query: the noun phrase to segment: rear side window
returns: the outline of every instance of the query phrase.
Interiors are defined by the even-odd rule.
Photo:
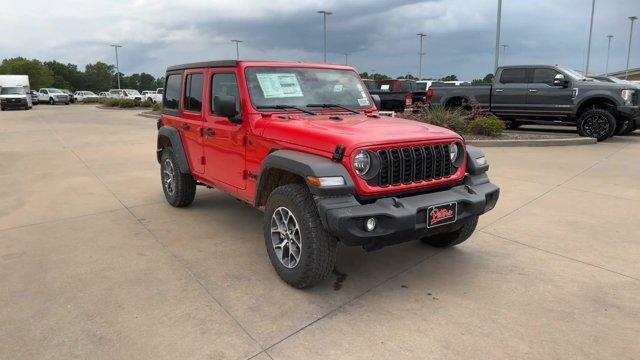
[[[527,83],[526,77],[526,73],[527,73],[526,69],[504,69],[501,74],[500,83],[506,84],[511,83]]]
[[[213,75],[211,86],[211,110],[213,113],[214,106],[215,96],[234,96],[236,100],[236,110],[240,111],[240,101],[238,91],[238,87],[236,78],[235,74],[231,73],[219,73]]]
[[[167,76],[166,85],[167,90],[164,95],[163,102],[163,108],[170,110],[179,110],[179,102],[181,90],[182,76],[181,74],[173,74]]]
[[[184,108],[186,111],[197,112],[201,112],[202,107],[203,81],[203,74],[199,73],[195,74],[188,74],[186,80],[185,90],[184,97]]]
[[[553,69],[547,68],[536,68],[533,72],[533,76],[532,83],[543,83],[549,85],[553,85],[554,80],[555,76],[559,74],[559,72]]]

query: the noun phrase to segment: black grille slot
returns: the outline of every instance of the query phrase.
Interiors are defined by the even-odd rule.
[[[425,153],[425,174],[423,178],[425,180],[430,180],[434,177],[433,166],[434,152],[432,147],[431,146],[427,146],[423,148],[423,149]]]
[[[452,166],[450,154],[450,150],[448,145],[443,145],[443,174],[445,177],[450,175],[452,171]]]
[[[389,163],[389,157],[390,159],[388,152],[385,150],[379,150],[378,153],[380,157],[381,162],[380,165],[381,166],[380,173],[379,185],[384,186],[390,185],[389,184],[390,177],[389,172],[390,168]]]
[[[403,184],[414,183],[449,177],[456,170],[453,166],[450,159],[450,151],[448,145],[434,145],[430,146],[384,149],[376,152],[380,158],[380,173],[376,185],[375,180],[370,184],[384,187]]]
[[[434,151],[434,178],[438,179],[443,177],[443,153],[442,146],[438,145],[437,145],[433,147]]]
[[[424,154],[422,148],[418,147],[414,147],[412,150],[413,152],[413,156],[415,160],[414,164],[414,171],[413,178],[415,182],[419,182],[423,180],[424,172]]]
[[[389,151],[390,159],[390,168],[391,168],[390,172],[391,184],[396,185],[401,183],[401,179],[402,175],[401,171],[402,169],[402,158],[399,149],[392,149]]]
[[[413,173],[414,163],[413,154],[410,148],[401,148],[401,152],[403,160],[402,183],[409,183],[413,182]]]

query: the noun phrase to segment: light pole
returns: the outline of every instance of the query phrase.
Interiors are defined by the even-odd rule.
[[[236,46],[236,59],[239,60],[239,43],[240,43],[244,42],[240,40],[234,40],[236,39],[230,41],[233,42],[234,42]]]
[[[322,11],[317,11],[317,13],[323,14],[324,35],[324,63],[328,62],[327,61],[327,16],[332,15],[332,12],[324,11],[326,10],[320,10]]]
[[[633,29],[634,21],[638,19],[636,16],[632,16],[628,18],[631,22],[630,28],[629,39],[628,50],[626,66],[625,75],[625,81],[628,77],[629,63],[630,60],[631,46]]]
[[[503,58],[502,63],[505,64],[506,64],[506,48],[510,46],[507,44],[502,44],[501,46],[503,49],[503,55],[502,53]]]
[[[589,37],[588,43],[587,56],[585,72],[584,76],[588,78],[589,72],[590,53],[591,47],[592,34],[593,24],[594,14],[595,4],[595,0],[592,0],[592,5],[590,22]]]
[[[611,41],[614,36],[612,35],[607,35],[608,40],[608,44],[606,61],[605,72],[605,76],[608,76],[608,69],[609,59],[610,53]]]
[[[345,65],[349,65],[349,56],[352,54],[348,53],[344,53],[345,57]]]
[[[494,68],[494,75],[498,67],[499,61],[499,50],[500,38],[501,16],[502,0],[498,0],[497,22],[496,33],[495,51]]]
[[[418,33],[417,36],[419,36],[419,62],[418,75],[418,79],[419,81],[422,77],[422,61],[424,53],[423,50],[423,38],[427,36],[426,34],[422,33]]]
[[[110,45],[110,46],[115,48],[116,64],[117,77],[118,89],[122,88],[121,87],[120,82],[120,76],[118,54],[118,48],[120,48],[123,46],[115,44]]]

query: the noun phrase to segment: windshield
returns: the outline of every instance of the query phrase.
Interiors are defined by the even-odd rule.
[[[3,95],[21,95],[25,94],[25,89],[22,87],[2,87],[0,90],[0,94]]]
[[[140,95],[140,93],[136,90],[130,89],[126,89],[126,92],[130,95]]]
[[[85,96],[90,95],[96,96],[94,95],[97,95],[93,92],[89,91],[84,91],[83,93]]]
[[[563,67],[558,68],[575,80],[580,80],[585,79],[583,75],[571,69],[570,69]]]
[[[296,106],[302,108],[308,108],[312,105],[332,104],[352,108],[371,108],[371,102],[366,91],[357,74],[353,71],[345,70],[298,68],[253,67],[246,69],[246,79],[252,103],[256,108],[265,108],[280,105]]]

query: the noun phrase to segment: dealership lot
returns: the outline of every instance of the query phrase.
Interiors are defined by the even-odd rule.
[[[533,148],[486,148],[492,180],[502,188],[497,209],[481,218],[480,229],[471,240],[456,249],[438,250],[414,242],[367,253],[358,248],[340,248],[335,276],[318,287],[300,292],[279,281],[267,258],[262,236],[261,213],[221,192],[199,188],[195,203],[187,209],[174,209],[164,202],[155,155],[155,121],[125,110],[101,110],[91,106],[39,106],[31,110],[0,113],[0,337],[0,359],[56,358],[248,359],[407,358],[635,358],[640,352],[637,336],[640,332],[640,248],[640,132],[589,146]]]

